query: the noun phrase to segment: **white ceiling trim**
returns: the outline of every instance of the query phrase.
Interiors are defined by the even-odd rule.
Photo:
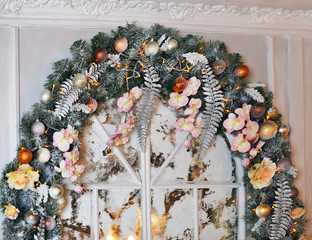
[[[156,12],[164,12],[169,14],[171,18],[183,20],[192,18],[198,14],[212,15],[213,14],[221,14],[236,16],[248,16],[252,22],[261,23],[269,23],[277,20],[302,19],[308,19],[312,20],[312,10],[301,10],[303,9],[294,10],[279,8],[275,8],[267,7],[263,8],[257,7],[242,7],[231,5],[210,5],[202,3],[174,2],[162,2],[138,0],[69,0],[3,0],[0,3],[0,13],[5,14],[19,14],[23,9],[28,8],[60,7],[65,8],[72,8],[81,7],[86,14],[96,17],[106,15],[115,9],[126,11],[134,9],[139,10],[146,10]]]

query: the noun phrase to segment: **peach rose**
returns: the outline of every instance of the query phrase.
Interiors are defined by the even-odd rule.
[[[277,165],[268,158],[263,158],[262,162],[256,164],[252,167],[248,173],[249,179],[250,177],[250,182],[253,186],[256,189],[260,189],[266,187],[270,185],[272,181],[272,178],[275,174],[276,166]]]
[[[17,218],[19,213],[21,212],[17,209],[17,208],[10,204],[7,206],[5,206],[6,210],[5,209],[5,214],[9,219],[13,220]]]
[[[304,215],[305,211],[303,208],[298,207],[294,209],[293,209],[290,214],[290,217],[293,219],[297,219]]]
[[[18,171],[11,172],[6,174],[6,176],[8,179],[7,181],[10,187],[18,190],[22,189],[25,190],[30,189],[34,187],[34,182],[38,181],[39,179],[39,173],[33,170],[33,168],[28,164],[24,164],[19,167]]]

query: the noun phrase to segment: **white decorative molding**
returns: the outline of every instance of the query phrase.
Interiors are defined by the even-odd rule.
[[[258,23],[268,23],[277,20],[300,18],[308,18],[312,19],[312,10],[302,10],[304,9],[293,10],[281,8],[275,8],[267,7],[263,8],[257,7],[242,7],[231,5],[210,5],[202,3],[172,2],[162,2],[138,0],[91,0],[93,1],[87,0],[3,0],[0,3],[0,13],[7,14],[15,14],[20,12],[25,8],[33,8],[54,7],[71,8],[80,7],[88,14],[96,17],[108,14],[114,9],[119,9],[123,11],[134,9],[141,10],[149,10],[155,12],[167,12],[173,19],[188,19],[193,17],[197,14],[221,14],[239,16],[249,16],[252,21]]]

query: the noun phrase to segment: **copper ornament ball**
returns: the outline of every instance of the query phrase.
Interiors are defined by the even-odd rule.
[[[241,65],[237,67],[235,71],[236,76],[244,78],[248,76],[249,72],[249,68],[245,65]]]
[[[116,39],[114,43],[114,49],[119,53],[121,53],[125,51],[128,47],[128,40],[124,37],[120,37]]]
[[[275,122],[269,120],[262,123],[259,128],[259,135],[262,140],[268,140],[272,138],[276,135],[278,128],[278,127]]]
[[[273,106],[273,107],[270,108],[267,112],[266,119],[274,119],[278,116],[278,112],[277,108]]]
[[[29,149],[25,148],[24,148],[20,150],[18,154],[18,158],[19,162],[23,164],[27,164],[30,163],[33,157],[32,153]]]
[[[106,49],[102,47],[97,49],[96,49],[93,56],[96,63],[102,63],[106,61],[108,57],[108,53]]]
[[[250,111],[251,116],[254,118],[260,118],[265,114],[266,110],[265,104],[263,103],[258,103],[254,105],[253,105]]]
[[[223,60],[219,59],[219,60],[214,61],[212,65],[213,72],[217,75],[218,75],[222,74],[225,70],[226,68],[226,64]]]
[[[90,112],[89,112],[90,114],[95,112],[97,108],[98,104],[96,100],[92,98],[91,98],[87,100],[85,104],[86,104],[89,109],[90,107]]]
[[[291,166],[291,162],[290,159],[286,158],[281,158],[280,160],[276,162],[276,165],[280,172],[285,172],[289,170]]]
[[[293,199],[295,199],[298,195],[299,194],[299,190],[294,186],[292,186],[291,189],[291,196],[289,196]]]
[[[181,92],[187,87],[188,83],[186,79],[182,76],[181,76],[177,78],[176,78],[173,83],[173,90],[176,92]]]
[[[265,204],[261,203],[263,204],[261,204],[258,206],[257,206],[256,210],[256,214],[257,216],[262,218],[266,217],[270,214],[271,210],[271,207],[269,205]]]

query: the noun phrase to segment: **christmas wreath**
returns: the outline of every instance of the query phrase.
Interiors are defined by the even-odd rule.
[[[288,126],[281,123],[281,116],[272,104],[272,94],[264,91],[264,84],[247,82],[249,70],[243,63],[239,54],[227,52],[225,44],[219,41],[204,41],[201,36],[187,35],[182,37],[177,30],[155,24],[148,29],[144,29],[134,24],[128,24],[111,32],[110,36],[104,33],[99,33],[92,38],[90,44],[83,40],[76,41],[70,48],[72,58],[59,60],[53,64],[53,73],[49,76],[40,95],[40,102],[35,104],[30,111],[23,116],[20,125],[21,140],[16,159],[7,165],[3,171],[0,190],[2,209],[6,217],[3,223],[4,239],[59,239],[63,236],[61,222],[57,216],[63,202],[62,179],[67,178],[74,183],[76,192],[83,193],[83,186],[78,180],[85,167],[78,163],[81,144],[78,137],[89,116],[97,113],[97,106],[113,98],[117,98],[118,111],[124,115],[123,121],[119,124],[107,144],[106,152],[110,153],[110,147],[128,143],[133,128],[137,128],[139,143],[143,152],[156,102],[161,98],[171,107],[177,109],[177,119],[173,127],[177,131],[189,131],[189,137],[185,144],[197,162],[201,161],[217,134],[233,134],[232,139],[229,143],[233,157],[240,158],[245,170],[245,186],[247,190],[247,206],[246,221],[249,239],[303,239],[304,227],[307,220],[304,216],[303,203],[297,198],[298,190],[292,183],[296,176],[296,170],[290,160],[291,151],[287,137],[289,130]]]

